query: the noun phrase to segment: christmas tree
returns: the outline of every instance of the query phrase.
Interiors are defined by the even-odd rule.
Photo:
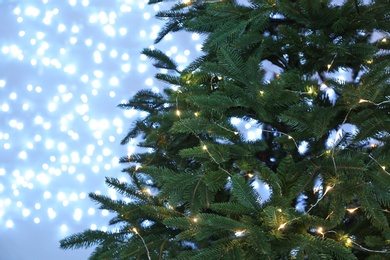
[[[136,109],[146,112],[147,116],[135,122],[121,143],[142,136],[138,153],[121,158],[130,181],[122,182],[115,178],[106,178],[106,183],[124,196],[114,201],[108,196],[91,193],[90,197],[100,205],[100,209],[107,209],[116,215],[109,223],[116,227],[115,231],[87,230],[63,239],[60,243],[63,249],[95,247],[90,259],[390,259],[390,253],[390,104],[390,2],[386,0],[333,2],[328,0],[253,0],[240,4],[233,0],[179,1],[169,9],[158,13],[157,17],[167,21],[156,40],[156,44],[169,33],[187,31],[204,35],[203,54],[182,70],[164,52],[154,49],[142,50],[161,71],[154,76],[166,87],[162,94],[146,90],[140,91],[126,103],[118,106],[125,109]],[[236,122],[246,122],[255,132],[248,136],[249,130]],[[150,0],[149,4],[157,4],[163,0]]]

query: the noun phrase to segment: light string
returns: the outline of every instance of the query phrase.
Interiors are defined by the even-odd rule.
[[[135,227],[129,230],[131,230],[131,231],[137,235],[139,235],[137,236],[141,239],[146,250],[148,259],[151,260],[150,253],[146,243],[145,242],[145,241],[141,235]]]
[[[306,212],[307,215],[313,208],[317,206],[320,201],[324,198],[329,191],[330,190],[335,187],[333,186],[327,186],[324,193],[318,198],[316,202],[312,205],[311,206]],[[297,217],[292,219],[288,221],[283,223],[280,225],[279,226],[277,230],[281,230],[283,229],[289,224],[293,222],[302,218],[303,216],[299,217]],[[281,213],[281,210],[280,211]]]
[[[210,157],[220,168],[226,172],[231,176],[232,175],[220,166],[220,165],[208,150],[207,146],[204,143],[198,135],[187,125],[183,121],[181,117],[181,113],[179,107],[178,97],[181,92],[178,91],[178,95],[176,97],[176,113],[179,117],[182,124],[194,134],[199,140],[203,144],[202,149],[206,151]],[[320,196],[317,200],[306,212],[306,214],[308,213],[320,203],[327,194],[335,186],[327,186],[324,193]],[[352,240],[351,238],[348,238],[349,242],[362,250],[367,252],[386,253],[390,253],[385,250],[373,250],[366,248]],[[299,147],[295,139],[290,135],[284,132],[268,130],[262,129],[262,131],[272,133],[277,133],[286,136],[293,141],[296,148],[299,149]],[[337,142],[329,152],[326,152],[321,155],[330,153],[331,151],[331,156],[335,173],[337,173],[337,167],[335,159],[335,150],[337,146]],[[290,220],[279,225],[278,230],[282,230],[289,224],[303,217],[298,217]],[[385,103],[390,103],[390,101],[384,101],[379,103],[375,103],[371,101],[362,99],[358,103],[363,103],[365,102],[373,104],[377,106],[381,105]],[[220,124],[216,123],[217,126],[236,135],[240,133],[239,132],[231,130]],[[326,233],[338,233],[332,230],[323,232],[321,227],[316,231],[324,237]],[[390,175],[386,168],[380,164],[377,160],[370,155],[369,157],[374,161],[381,167],[383,171]],[[354,208],[348,208],[346,209],[350,214],[360,208],[358,207]],[[352,107],[348,112],[343,121],[343,125],[346,121],[350,113],[355,107]],[[191,220],[195,223],[198,223],[198,218],[194,218]],[[328,66],[328,70],[329,70],[334,60]],[[313,94],[313,92],[309,90],[308,94]],[[196,112],[194,116],[199,116]],[[260,93],[264,95],[264,92]],[[386,210],[383,211],[387,212]],[[331,215],[330,214],[327,218]]]
[[[327,186],[324,193],[318,198],[315,204],[311,205],[311,206],[307,211],[306,213],[309,213],[314,207],[318,205],[318,204],[326,195],[329,191],[330,190],[335,187],[333,186]]]
[[[389,175],[390,175],[390,174],[386,169],[386,167],[382,165],[371,155],[369,155],[370,160],[371,159],[381,167],[382,171]]]
[[[177,92],[176,99],[176,114],[179,118],[181,124],[189,130],[200,142],[204,151],[206,151],[210,158],[217,164],[219,169],[220,169],[226,173],[231,177],[232,177],[232,174],[221,166],[208,149],[206,144],[204,142],[199,136],[199,135],[194,132],[187,124],[185,124],[181,117],[181,114],[179,108],[178,96],[182,93],[179,89]]]
[[[353,245],[357,247],[363,251],[373,253],[381,253],[390,254],[390,251],[386,250],[375,250],[369,249],[361,245],[356,242],[350,237],[348,237],[346,241],[346,244],[347,246],[352,244]],[[335,231],[334,230],[324,231],[322,227],[318,227],[315,231],[321,235],[324,240],[327,233],[332,233],[336,235],[338,235],[339,234]]]
[[[390,100],[383,101],[378,103],[376,103],[372,101],[364,99],[360,99],[358,103],[360,104],[363,103],[368,103],[372,104],[376,106],[379,106],[386,103],[390,103]]]

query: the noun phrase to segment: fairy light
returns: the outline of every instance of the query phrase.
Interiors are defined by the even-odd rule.
[[[195,224],[196,222],[197,224],[198,220],[197,218],[193,218],[192,220]]]
[[[386,170],[386,166],[383,165],[378,162],[375,158],[370,155],[369,154],[369,158],[373,160],[376,164],[378,164],[383,171],[384,172],[389,175],[390,175],[390,173]]]
[[[387,38],[384,38],[380,41],[383,43],[387,42]]]
[[[207,150],[208,149],[206,145],[203,145],[202,148],[203,150]]]
[[[318,233],[322,235],[323,237],[325,234],[322,227],[318,227],[316,231]]]
[[[314,87],[309,87],[308,90],[308,94],[315,94],[316,93],[314,89]]]
[[[139,234],[137,229],[135,227],[131,229],[131,231],[138,235]]]
[[[235,231],[235,236],[237,237],[241,237],[245,235],[245,230],[237,230],[239,231]]]
[[[311,206],[307,211],[308,214],[314,207],[318,205],[318,204],[326,195],[333,187],[331,186],[327,186],[324,193],[317,199],[316,203]]]
[[[270,130],[262,129],[262,132],[266,132],[279,134],[285,136],[289,137],[287,138],[293,141],[296,148],[299,150],[299,147],[295,139],[296,138],[294,138],[290,135],[286,133],[279,131],[274,131]]]
[[[151,260],[150,253],[148,248],[146,244],[144,239],[135,227],[131,228],[133,229],[129,229],[138,236],[142,241],[147,253],[148,259]]]
[[[282,224],[278,227],[278,230],[280,230],[284,229],[287,224],[287,222],[286,222]]]
[[[178,116],[182,115],[181,114],[180,110],[176,110],[176,115]]]
[[[358,211],[359,207],[354,207],[356,208],[349,208],[345,209],[350,213],[354,213],[357,209]]]

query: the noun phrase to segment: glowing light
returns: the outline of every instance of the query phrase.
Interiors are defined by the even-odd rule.
[[[8,104],[4,104],[1,106],[1,110],[4,112],[8,112],[9,110],[9,105]]]
[[[28,217],[30,214],[31,213],[29,209],[26,208],[22,210],[22,214],[24,217]]]
[[[37,180],[38,181],[44,185],[46,185],[50,182],[50,178],[47,174],[41,173],[42,174],[38,174],[36,178]]]
[[[140,73],[144,73],[146,71],[147,67],[145,64],[139,64],[138,67],[138,72]]]
[[[63,24],[59,24],[57,28],[57,31],[60,32],[64,32],[66,30],[66,26]]]
[[[50,219],[54,219],[56,216],[57,215],[53,208],[48,208],[47,212],[48,216]]]
[[[241,237],[245,235],[245,231],[235,231],[235,236],[237,237]]]
[[[64,68],[64,72],[65,72],[72,75],[75,74],[76,70],[76,67],[73,65],[69,65]]]
[[[325,192],[325,194],[334,187],[328,186],[327,185]]]
[[[110,51],[110,55],[112,58],[116,58],[118,56],[118,52],[116,50],[112,50]]]
[[[99,43],[97,47],[99,51],[104,51],[106,49],[106,45],[103,43]]]
[[[66,232],[68,229],[67,225],[63,224],[63,226],[62,224],[60,228],[62,232]]]
[[[194,40],[199,40],[200,36],[199,34],[195,33],[193,33],[191,37],[193,41]]]
[[[287,224],[288,223],[285,223],[281,224],[278,228],[278,230],[284,229]]]
[[[109,84],[112,86],[118,86],[119,84],[119,79],[117,77],[114,77],[110,78]]]
[[[75,37],[70,37],[69,41],[72,45],[73,44],[77,43],[77,38]]]
[[[87,46],[91,46],[92,44],[92,40],[90,39],[86,39],[85,42],[86,47]]]
[[[27,158],[27,153],[25,151],[21,151],[19,154],[19,158],[23,159],[23,160]]]
[[[26,8],[25,11],[25,15],[27,16],[31,16],[35,17],[39,15],[40,14],[40,10],[39,9],[35,7],[30,6]]]
[[[76,179],[81,182],[84,182],[85,178],[85,175],[84,174],[81,174],[77,175]]]
[[[359,209],[359,207],[354,207],[356,208],[347,208],[346,210],[350,213],[352,213]]]
[[[127,29],[122,27],[122,28],[119,29],[119,34],[123,36],[127,34]]]
[[[102,59],[101,54],[99,51],[96,51],[93,53],[94,61],[97,65],[98,64],[102,63]]]
[[[88,211],[87,211],[89,215],[94,215],[95,213],[95,209],[93,208],[89,208]]]
[[[131,67],[130,64],[123,64],[121,67],[122,71],[126,73],[129,72]]]
[[[7,220],[5,224],[7,228],[13,228],[14,226],[14,222],[11,220]]]
[[[82,213],[83,214],[81,209],[80,208],[76,208],[78,209],[75,209],[73,216],[73,217],[76,221],[80,221],[82,217]]]
[[[49,141],[48,139],[45,143],[46,149],[52,149],[54,146],[54,141],[49,139]]]
[[[116,31],[115,31],[114,27],[111,26],[111,25],[107,25],[103,27],[103,30],[108,36],[113,37],[116,35]]]
[[[44,198],[47,199],[51,198],[51,193],[49,191],[45,191],[43,195]]]

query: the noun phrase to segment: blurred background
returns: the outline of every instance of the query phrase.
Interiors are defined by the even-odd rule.
[[[99,210],[87,197],[88,192],[100,192],[115,198],[117,193],[104,185],[104,176],[126,178],[120,171],[125,165],[118,165],[118,158],[133,152],[135,148],[135,141],[126,146],[120,146],[120,141],[133,122],[140,114],[136,111],[118,109],[117,105],[134,95],[138,90],[147,88],[159,91],[166,86],[152,78],[157,71],[140,51],[144,48],[153,47],[153,41],[164,22],[154,19],[156,11],[168,9],[167,5],[156,5],[148,6],[144,0],[2,0],[0,4],[0,127],[0,260],[48,259],[86,259],[92,250],[61,251],[58,241],[68,235],[87,229],[109,230],[108,222],[111,216],[108,212]],[[183,66],[200,54],[202,40],[198,34],[179,33],[166,37],[157,47]]]

